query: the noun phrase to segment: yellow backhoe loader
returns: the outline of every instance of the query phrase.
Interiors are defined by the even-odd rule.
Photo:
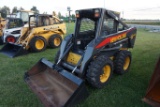
[[[21,55],[28,53],[28,50],[34,52],[39,52],[45,50],[47,46],[52,47],[50,48],[55,48],[59,47],[62,41],[63,37],[66,33],[66,28],[65,23],[62,22],[57,18],[51,15],[43,14],[37,14],[35,15],[30,15],[29,18],[29,22],[26,24],[24,26],[21,30],[21,35],[17,42],[13,44],[14,43],[9,43],[4,46],[1,50],[1,52],[10,57],[13,57]]]

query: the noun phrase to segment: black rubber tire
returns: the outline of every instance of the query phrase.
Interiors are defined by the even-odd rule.
[[[126,50],[124,50],[120,51],[116,56],[115,61],[115,67],[114,72],[121,75],[127,72],[128,72],[131,62],[132,59],[131,52]],[[130,60],[130,62],[128,62],[129,64],[128,63],[126,68],[124,68],[124,66],[126,62],[125,63],[127,56]]]
[[[16,42],[16,38],[13,36],[8,36],[8,38],[7,36],[5,40],[7,44],[9,42],[15,43]]]
[[[31,51],[36,52],[44,51],[45,50],[47,46],[47,42],[45,38],[41,36],[36,36],[32,38],[29,44],[30,48]],[[37,49],[36,44],[37,39],[38,40],[42,40],[44,44],[44,47],[41,49]]]
[[[48,43],[51,48],[56,48],[60,47],[60,46],[62,42],[62,37],[60,35],[56,34],[51,36],[50,35],[50,39],[49,37]],[[54,39],[56,39],[57,37],[60,41],[59,45],[57,45],[54,43]]]
[[[112,75],[113,68],[113,64],[112,60],[109,60],[111,59],[103,55],[100,56],[96,58],[91,62],[89,67],[87,71],[86,77],[89,84],[92,84],[90,85],[97,88],[101,88],[107,84],[110,79]],[[102,83],[100,79],[100,77],[103,73],[103,69],[105,65],[106,66],[107,65],[109,65],[110,68],[110,72],[108,77],[106,81]]]

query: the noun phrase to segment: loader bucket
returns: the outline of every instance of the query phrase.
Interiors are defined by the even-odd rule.
[[[149,104],[154,107],[160,107],[160,57],[157,63],[154,71],[150,81],[149,86],[147,90],[147,92],[144,98],[143,97],[143,101]]]
[[[18,45],[13,43],[6,43],[8,44],[4,45],[4,48],[3,46],[0,52],[12,58],[18,56],[23,55],[28,53],[25,49],[24,50],[22,45]]]
[[[59,67],[55,66],[54,69],[53,68],[54,65],[50,62],[43,58],[34,66],[28,71],[25,74],[25,81],[29,86],[31,89],[38,97],[44,105],[46,107],[70,107],[80,102],[80,101],[85,99],[88,95],[88,93],[83,80],[78,77]]]
[[[0,45],[3,45],[3,41],[1,36],[0,39]]]

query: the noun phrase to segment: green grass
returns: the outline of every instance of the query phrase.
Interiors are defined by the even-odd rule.
[[[148,105],[141,101],[141,100],[144,96],[156,62],[160,54],[160,37],[158,33],[150,33],[141,29],[138,32],[136,41],[134,49],[130,51],[132,51],[132,62],[131,67],[129,72],[123,75],[118,75],[114,74],[111,80],[108,85],[101,89],[97,89],[93,88],[87,84],[88,85],[86,85],[90,93],[90,96],[83,102],[76,106],[81,107],[149,107]],[[32,67],[40,58],[44,57],[53,62],[55,54],[56,53],[58,49],[47,49],[46,51],[38,53],[31,53],[27,55],[14,58],[10,58],[1,54],[0,55],[0,107],[43,107],[43,106],[33,92],[31,92],[29,88],[24,81],[23,78],[24,73]],[[67,28],[68,32],[67,34],[73,32],[74,26],[73,24],[67,24]],[[1,45],[0,48],[2,47]]]
[[[142,22],[144,21],[125,21],[127,22],[123,21],[127,24],[138,24],[151,25],[160,25],[160,22],[159,21],[155,22],[148,21]]]

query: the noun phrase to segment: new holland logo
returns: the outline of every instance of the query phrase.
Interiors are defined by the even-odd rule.
[[[112,43],[120,40],[126,38],[126,31],[125,33],[121,33],[121,34],[109,37],[104,40],[96,46],[96,48],[100,48],[110,43]]]
[[[126,38],[126,33],[119,35],[111,38],[110,40],[110,44],[111,43],[115,42],[124,38]]]

